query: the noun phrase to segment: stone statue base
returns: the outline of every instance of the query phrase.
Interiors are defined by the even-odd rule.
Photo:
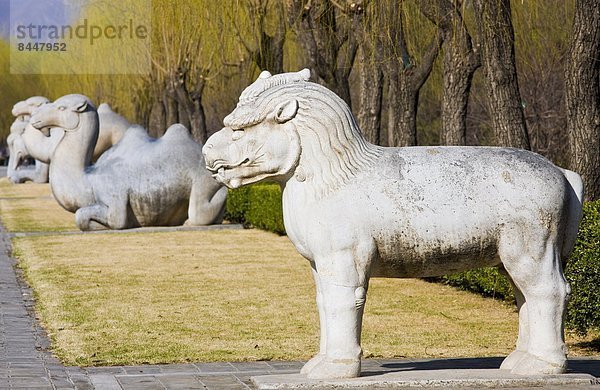
[[[421,387],[454,388],[462,387],[491,388],[538,387],[545,388],[553,385],[559,388],[570,388],[600,384],[600,379],[588,374],[575,373],[571,374],[524,376],[513,374],[506,370],[492,369],[452,369],[430,370],[405,370],[399,369],[398,371],[372,374],[365,370],[362,377],[349,379],[329,380],[322,380],[308,379],[304,374],[295,374],[256,376],[251,378],[253,384],[259,389],[357,389]]]

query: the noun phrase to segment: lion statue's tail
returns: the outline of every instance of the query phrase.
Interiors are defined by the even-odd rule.
[[[560,168],[562,172],[569,184],[571,189],[568,210],[567,224],[563,243],[561,255],[563,266],[565,265],[574,247],[576,241],[579,223],[582,217],[582,210],[584,191],[584,186],[581,176],[575,172],[566,169]]]

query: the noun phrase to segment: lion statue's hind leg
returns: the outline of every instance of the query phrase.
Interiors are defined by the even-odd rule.
[[[512,373],[528,375],[543,374],[557,374],[565,372],[567,363],[563,332],[563,318],[569,291],[569,287],[561,271],[560,249],[557,244],[557,233],[544,234],[540,232],[540,227],[529,226],[528,232],[518,228],[518,224],[504,227],[499,245],[500,258],[515,287],[515,291],[519,307],[519,337],[516,350],[507,357],[500,368],[510,369]]]

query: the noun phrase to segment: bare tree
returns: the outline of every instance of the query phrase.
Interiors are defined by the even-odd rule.
[[[473,48],[471,37],[463,20],[461,10],[462,0],[428,0],[419,2],[421,12],[441,29],[444,41],[443,46],[443,78],[442,117],[442,129],[440,135],[440,145],[465,145],[467,127],[466,120],[469,97],[474,73],[480,65],[479,57]]]
[[[600,50],[600,0],[576,0],[575,13],[571,41],[568,54],[565,76],[567,117],[567,129],[569,138],[570,154],[570,168],[582,175],[585,187],[585,196],[588,201],[600,199]]]
[[[409,52],[406,43],[403,19],[403,1],[398,4],[388,1],[379,1],[375,3],[378,8],[378,12],[382,19],[379,27],[387,30],[382,35],[383,66],[387,79],[388,92],[387,99],[387,106],[388,146],[410,146],[417,144],[416,116],[420,89],[428,78],[443,41],[442,35],[438,33],[429,45],[421,59],[418,63]]]
[[[512,2],[513,25],[515,30],[515,48],[520,90],[523,103],[531,150],[541,154],[560,166],[568,166],[568,136],[566,131],[565,82],[565,68],[571,30],[564,27],[572,25],[575,1],[547,0],[542,2]]]
[[[149,82],[150,95],[146,103],[151,110],[148,116],[148,125],[150,133],[157,136],[162,134],[167,127],[175,123],[180,123],[187,127],[197,141],[204,142],[208,136],[203,97],[207,81],[219,74],[223,67],[220,57],[222,48],[217,46],[219,41],[216,21],[211,16],[211,6],[218,7],[205,0],[197,0],[193,2],[179,0],[178,4],[166,2],[157,2],[157,12],[162,16],[158,19],[155,31],[156,36],[151,57],[153,69]]]
[[[180,123],[187,127],[196,140],[203,142],[208,138],[205,115],[202,100],[202,96],[211,67],[210,63],[200,69],[196,66],[192,67],[190,63],[193,49],[192,41],[188,41],[187,47],[182,48],[175,60],[163,67],[156,60],[154,66],[160,70],[160,76],[156,76],[152,83],[155,98],[152,104],[149,119],[149,130],[151,134],[157,136],[162,134],[167,127],[175,123]],[[199,69],[199,74],[195,74]]]
[[[371,6],[368,3],[358,29],[360,44],[357,56],[359,100],[356,109],[356,115],[357,121],[366,139],[370,142],[379,145],[382,143],[382,117],[384,85],[384,75],[382,65],[383,50],[381,36],[377,33],[373,33],[380,29],[375,7]]]
[[[237,12],[237,7],[234,7],[235,14],[230,15],[239,40],[249,54],[250,59],[255,63],[260,70],[267,70],[274,74],[283,72],[284,48],[286,28],[283,3],[279,1],[259,0],[245,0],[242,4],[246,6],[251,24],[251,34],[246,33],[238,20],[239,12]],[[271,23],[269,23],[268,17],[272,18]],[[269,29],[269,24],[274,25]]]
[[[514,33],[511,18],[510,0],[474,0],[473,3],[479,32],[481,61],[487,82],[486,87],[488,103],[495,139],[497,145],[529,149],[530,145],[519,89],[515,62],[514,41]]]
[[[351,106],[350,87],[348,80],[358,48],[357,35],[352,32],[358,30],[363,8],[361,1],[309,0],[287,0],[287,12],[289,24],[298,36],[298,39],[306,54],[306,60],[305,65],[314,71],[320,82],[335,92]]]
[[[379,39],[370,42],[366,42],[362,44],[358,54],[359,78],[359,89],[360,91],[357,114],[357,121],[366,139],[370,142],[379,145],[382,143],[382,123],[381,123],[384,80],[384,75],[381,67],[375,59],[381,58],[382,48]]]

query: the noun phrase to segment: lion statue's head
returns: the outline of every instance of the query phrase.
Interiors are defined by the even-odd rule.
[[[217,180],[231,188],[235,188],[268,179],[284,183],[292,178],[319,187],[318,191],[325,193],[335,189],[371,163],[381,153],[379,148],[365,141],[346,103],[327,88],[309,81],[310,71],[306,69],[299,72],[272,75],[266,71],[262,72],[256,81],[242,92],[237,107],[224,120],[224,128],[210,137],[203,149],[207,166]]]

